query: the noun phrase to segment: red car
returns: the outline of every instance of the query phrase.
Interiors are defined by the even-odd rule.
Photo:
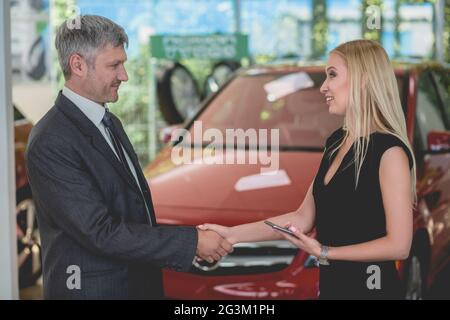
[[[29,135],[32,128],[32,123],[27,120],[16,108],[14,108],[15,158],[16,194],[16,229],[18,253],[19,281],[19,287],[24,288],[34,285],[42,274],[40,241],[37,223],[34,203],[26,172],[25,159],[25,151]]]
[[[180,139],[167,145],[145,171],[151,190],[159,224],[195,225],[207,222],[231,226],[267,218],[298,209],[318,168],[326,139],[333,131],[342,125],[342,118],[330,115],[323,96],[318,90],[325,79],[324,66],[259,66],[239,71],[221,90],[205,101],[197,115],[185,126],[187,133]],[[414,239],[409,259],[398,263],[398,270],[404,280],[407,298],[414,299],[437,293],[449,295],[448,287],[439,288],[439,283],[449,283],[450,227],[450,69],[437,65],[397,64],[395,69],[407,124],[409,139],[414,147],[417,163],[417,178],[418,204],[415,212]],[[168,270],[164,271],[165,290],[168,297],[178,299],[317,299],[319,272],[314,258],[285,241],[236,244],[234,252],[216,264],[196,264],[189,273],[180,273]],[[201,121],[203,131],[215,128],[225,136],[225,129],[279,129],[279,151],[274,151],[279,158],[275,175],[261,175],[261,169],[268,167],[267,163],[219,164],[207,164],[203,152],[211,141],[203,137],[193,143],[187,141],[186,136],[195,137],[195,121]],[[246,143],[230,149],[223,148],[223,154],[258,158],[262,147],[249,138]],[[173,161],[173,151],[181,145],[192,151],[192,162],[177,163]],[[217,156],[208,151],[209,158]]]

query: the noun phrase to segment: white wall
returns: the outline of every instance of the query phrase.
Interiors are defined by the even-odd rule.
[[[10,37],[10,6],[9,1],[0,1],[0,300],[9,299],[18,299],[17,253],[16,237],[15,206],[15,168],[13,142],[14,141],[13,128],[13,112],[11,100],[11,60]]]

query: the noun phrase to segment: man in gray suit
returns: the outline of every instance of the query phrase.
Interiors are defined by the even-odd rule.
[[[170,226],[157,226],[150,191],[139,165],[138,159],[119,119],[108,111],[106,103],[117,101],[119,85],[128,78],[124,65],[127,57],[124,48],[128,43],[127,36],[122,28],[105,17],[87,15],[79,17],[79,28],[73,28],[75,24],[63,23],[56,34],[56,46],[59,60],[66,82],[53,107],[36,125],[31,132],[26,156],[29,179],[37,209],[38,222],[41,234],[43,259],[44,297],[50,299],[158,299],[164,298],[162,282],[161,268],[172,268],[178,271],[187,271],[196,256],[209,261],[218,260],[232,250],[231,245],[214,232],[198,230],[194,227]]]

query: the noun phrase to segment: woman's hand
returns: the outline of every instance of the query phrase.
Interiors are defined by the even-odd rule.
[[[196,227],[200,230],[204,230],[203,231],[209,230],[213,231],[217,233],[224,238],[232,245],[233,245],[238,242],[235,238],[232,233],[232,228],[216,224],[212,224],[204,223],[206,224],[199,225]]]
[[[318,257],[320,256],[321,244],[315,239],[306,235],[296,228],[289,223],[284,226],[295,234],[299,239],[296,238],[284,232],[273,229],[275,233],[276,232],[283,236],[287,240],[294,244],[299,248],[313,256]]]

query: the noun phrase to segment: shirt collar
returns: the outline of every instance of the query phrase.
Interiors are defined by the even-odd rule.
[[[62,90],[62,94],[65,96],[75,104],[90,120],[92,122],[98,127],[99,127],[104,116],[106,109],[105,111],[106,104],[103,106],[99,104],[76,93],[67,87],[65,85]]]

